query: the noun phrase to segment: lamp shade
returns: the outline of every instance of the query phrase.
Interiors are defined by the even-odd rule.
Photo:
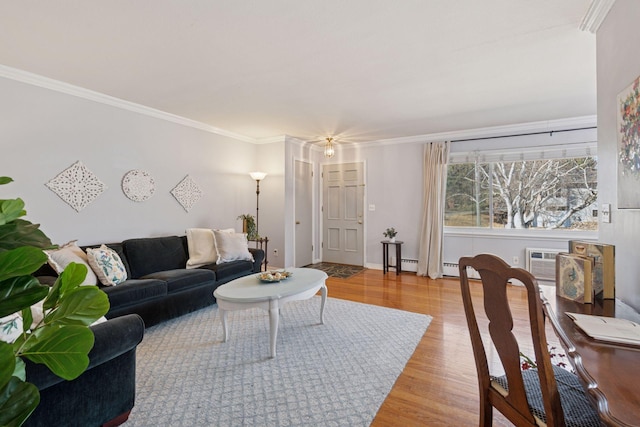
[[[250,174],[251,178],[257,181],[259,181],[265,178],[267,174],[263,172],[251,172]]]

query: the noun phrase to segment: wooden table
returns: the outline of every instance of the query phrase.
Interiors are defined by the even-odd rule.
[[[396,269],[396,276],[402,272],[401,263],[401,245],[405,242],[401,241],[393,241],[383,240],[381,242],[383,246],[383,274],[386,274],[389,270],[390,267]],[[396,266],[389,265],[389,245],[395,245],[396,259]]]
[[[556,296],[554,286],[540,286],[544,310],[578,375],[587,393],[597,407],[600,417],[607,425],[618,426],[640,426],[640,347],[610,344],[591,339],[576,327],[571,319],[563,313],[570,312],[623,318],[640,323],[640,315],[632,308],[618,300],[598,300],[593,304],[582,304]]]

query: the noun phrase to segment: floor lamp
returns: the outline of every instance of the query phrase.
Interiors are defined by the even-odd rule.
[[[257,185],[256,190],[256,238],[259,238],[259,197],[260,191],[259,184],[261,180],[265,178],[267,174],[263,172],[251,172],[250,174],[251,178],[255,180]]]

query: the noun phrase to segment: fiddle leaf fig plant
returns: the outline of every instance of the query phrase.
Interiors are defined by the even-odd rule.
[[[108,312],[109,304],[106,294],[95,286],[81,286],[87,272],[86,265],[71,263],[59,276],[52,287],[43,285],[32,275],[48,260],[43,250],[55,247],[38,226],[20,218],[26,214],[23,200],[19,199],[0,200],[0,319],[12,318],[5,324],[12,328],[22,323],[17,336],[7,340],[4,335],[0,340],[0,425],[21,426],[39,404],[40,397],[37,386],[26,381],[25,359],[46,365],[53,373],[67,380],[76,378],[85,371],[89,363],[88,354],[94,343],[94,337],[89,325]],[[42,318],[34,322],[32,306],[42,301]],[[0,186],[12,182],[12,178],[0,177]]]

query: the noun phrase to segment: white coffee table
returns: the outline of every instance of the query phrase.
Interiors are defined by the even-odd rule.
[[[320,323],[324,324],[324,311],[327,295],[327,290],[325,282],[327,274],[320,270],[305,268],[292,268],[286,270],[293,274],[287,279],[274,283],[267,283],[260,281],[257,273],[233,280],[217,288],[214,292],[222,319],[223,329],[223,339],[225,343],[229,336],[227,321],[227,311],[242,310],[258,307],[268,311],[270,320],[270,354],[272,358],[276,356],[276,341],[278,329],[280,307],[286,302],[309,299],[321,291]]]

